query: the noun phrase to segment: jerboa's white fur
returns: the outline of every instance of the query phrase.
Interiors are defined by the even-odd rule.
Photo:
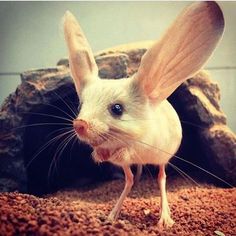
[[[98,147],[109,149],[111,154],[120,147],[123,151],[118,153],[124,157],[110,156],[108,160],[119,165],[136,163],[140,163],[144,164],[149,163],[156,164],[167,163],[170,158],[177,150],[182,138],[180,122],[178,116],[166,99],[182,82],[196,73],[205,63],[212,53],[223,32],[224,24],[222,13],[214,2],[202,2],[200,3],[195,3],[186,8],[174,22],[159,41],[156,42],[144,55],[137,73],[132,78],[116,80],[102,80],[98,78],[98,69],[89,44],[83,32],[75,18],[70,12],[66,12],[64,19],[64,24],[65,36],[69,51],[69,59],[72,78],[74,79],[77,92],[82,102],[81,110],[78,118],[86,121],[89,125],[88,137],[79,137],[92,145],[101,139],[100,135],[106,135],[113,126],[117,131],[116,138],[112,138],[113,133],[100,145],[94,147],[95,152]],[[108,109],[110,105],[118,102],[124,105],[125,111],[121,118],[113,118]],[[156,147],[151,149],[150,145]],[[99,156],[95,155],[99,161]]]
[[[78,94],[80,98],[81,109],[73,124],[79,138],[94,147],[93,155],[94,161],[109,161],[122,167],[125,174],[126,182],[124,190],[108,218],[112,221],[117,219],[123,203],[133,184],[133,175],[130,168],[131,164],[159,164],[159,170],[158,180],[161,194],[160,209],[160,219],[158,224],[160,228],[172,226],[174,222],[171,218],[167,199],[165,183],[166,184],[165,165],[178,149],[182,138],[182,131],[178,115],[166,99],[181,83],[196,73],[207,61],[220,39],[224,29],[224,22],[223,15],[218,5],[214,2],[196,2],[185,9],[174,22],[159,41],[154,44],[143,56],[138,71],[131,78],[115,80],[101,80],[98,76],[98,69],[90,47],[75,17],[69,11],[65,15],[64,27],[65,36],[69,51],[69,61],[71,73]],[[113,115],[111,107],[115,104],[120,104],[123,108],[123,112],[119,116]]]

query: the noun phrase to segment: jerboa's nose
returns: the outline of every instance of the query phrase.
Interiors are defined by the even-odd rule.
[[[77,134],[82,135],[86,135],[88,127],[88,123],[85,121],[81,119],[75,119],[73,122],[73,126]]]

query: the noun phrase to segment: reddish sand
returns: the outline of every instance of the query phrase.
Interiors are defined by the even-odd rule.
[[[119,180],[102,184],[89,190],[67,191],[61,191],[55,194],[41,198],[26,194],[12,193],[4,193],[0,194],[0,235],[108,235],[198,235],[231,235],[236,235],[236,188],[230,189],[224,189],[206,185],[196,186],[187,183],[181,180],[168,181],[168,196],[173,218],[176,222],[172,228],[160,233],[157,228],[159,205],[160,197],[156,182],[152,179],[147,179],[141,181],[138,185],[133,188],[132,192],[125,201],[118,221],[112,224],[106,222],[106,217],[123,189],[123,181]]]

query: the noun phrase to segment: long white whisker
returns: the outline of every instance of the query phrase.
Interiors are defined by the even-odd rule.
[[[77,115],[74,110],[70,107],[68,103],[66,102],[65,101],[61,96],[54,91],[53,91],[60,99],[69,109],[76,118]]]
[[[189,179],[199,187],[201,186],[191,177],[186,173],[179,168],[175,165],[172,163],[168,162],[169,165],[173,168],[185,179],[189,180]]]
[[[26,164],[26,169],[29,168],[29,167],[38,155],[43,152],[46,148],[58,139],[62,138],[64,136],[68,133],[72,131],[68,131],[68,132],[60,134],[56,136],[52,139],[50,140],[39,149],[35,155],[34,153],[34,155],[27,165]]]
[[[235,187],[229,183],[221,178],[210,172],[202,167],[199,166],[194,163],[193,163],[182,158],[174,154],[168,152],[157,147],[151,145],[142,141],[134,139],[130,137],[128,138],[134,142],[139,143],[147,146],[153,149],[155,149],[167,154],[171,156],[175,157],[180,160],[189,164],[190,165],[194,166],[194,167],[199,169],[208,174],[224,183],[230,187]],[[116,128],[118,129],[119,128],[115,127]],[[121,131],[121,132],[123,131],[119,129]]]
[[[40,116],[51,117],[60,119],[68,121],[71,123],[72,123],[72,120],[70,119],[66,119],[68,118],[53,115],[46,114],[44,113],[30,112],[21,112],[19,113],[26,114],[39,115]]]
[[[178,156],[175,155],[173,156],[180,160],[189,164],[199,169],[217,179],[221,181],[227,185],[231,187],[235,187],[229,183],[221,178],[212,173],[205,169],[197,165],[196,164],[186,160]]]
[[[193,126],[194,127],[201,129],[205,129],[207,127],[200,126],[191,122],[188,121],[180,120],[181,122],[182,123]]]
[[[158,119],[151,118],[149,119],[119,119],[122,121],[127,122],[138,121],[136,120],[145,121],[154,121]],[[198,125],[191,122],[180,119],[181,123],[187,124],[201,129],[206,129],[203,127]]]
[[[52,107],[60,111],[65,114],[65,115],[69,117],[73,120],[76,116],[74,117],[60,108],[52,104],[42,103],[41,104]],[[73,112],[72,114],[74,115]]]
[[[65,141],[59,153],[58,154],[58,160],[64,151],[66,147],[67,145],[68,147],[68,143],[69,144],[72,139],[73,141],[73,138],[77,136],[75,135],[77,134],[73,133],[72,134],[68,136],[68,137]]]
[[[57,133],[58,132],[65,130],[73,130],[73,128],[71,127],[63,127],[65,128],[61,128],[53,131],[48,134],[46,138],[47,138]]]
[[[75,106],[73,102],[71,101],[69,101],[69,105],[70,103],[74,111],[78,113],[78,107],[79,103],[77,102],[78,103],[74,103],[78,106]],[[77,113],[77,115],[78,115],[78,114]]]
[[[78,138],[77,137],[76,132],[75,135],[73,137],[74,140],[73,140],[70,150],[70,162],[72,159],[72,155],[71,157],[72,150]]]
[[[176,155],[170,153],[159,148],[146,143],[138,140],[133,140],[133,141],[149,146],[151,148],[156,149],[162,152],[170,155],[177,158],[178,159],[191,165],[195,167],[212,176],[221,181],[227,185],[231,187],[235,187],[229,183],[221,178],[212,173],[205,169],[195,164],[180,157]]]
[[[52,172],[53,162],[56,170],[57,168],[56,160],[57,162],[57,160],[60,156],[64,150],[68,143],[68,141],[71,137],[72,136],[73,138],[73,132],[72,134],[65,138],[60,144],[57,148],[55,153],[52,159],[52,161],[49,168],[48,175],[48,181],[50,178],[50,176]]]
[[[25,125],[17,127],[12,128],[11,130],[22,129],[20,128],[34,127],[38,126],[51,125],[61,125],[72,126],[70,127],[74,126],[72,124],[64,123],[37,123],[35,124]]]

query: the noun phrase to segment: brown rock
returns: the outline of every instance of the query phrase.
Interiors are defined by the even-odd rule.
[[[45,144],[44,138],[52,132],[56,131],[64,126],[55,126],[54,130],[49,127],[41,127],[30,130],[24,126],[31,125],[37,122],[54,122],[62,123],[61,119],[56,121],[52,116],[63,116],[60,109],[74,116],[71,112],[72,108],[68,109],[68,106],[77,106],[79,101],[73,102],[77,97],[73,83],[70,76],[67,59],[61,59],[56,68],[41,69],[22,73],[22,82],[12,94],[6,99],[1,108],[0,113],[0,187],[2,191],[11,190],[27,191],[27,187],[32,180],[37,179],[37,183],[32,184],[37,189],[42,187],[42,192],[49,191],[46,190],[48,171],[53,155],[48,150],[41,156],[36,158],[30,168],[26,169],[25,163],[29,163],[29,158],[32,158],[37,150]],[[232,184],[236,184],[236,150],[235,152],[236,140],[235,135],[226,125],[226,117],[219,105],[220,93],[218,85],[210,79],[206,72],[201,72],[184,83],[173,93],[169,100],[177,111],[183,123],[192,125],[192,128],[184,128],[185,139],[183,141],[183,150],[194,148],[189,155],[182,155],[190,161],[199,161],[199,163],[207,163],[207,167],[216,174],[221,176]],[[108,49],[98,52],[95,56],[99,69],[99,73],[102,78],[120,78],[129,77],[137,71],[142,56],[145,52],[152,42],[141,42],[132,44],[124,45]],[[109,172],[111,167],[103,170],[101,175],[100,170],[90,159],[90,152],[86,146],[80,146],[76,152],[81,158],[77,160],[88,160],[84,163],[74,164],[69,164],[68,155],[65,154],[65,159],[61,167],[61,173],[62,182],[65,181],[64,177],[74,173],[68,181],[77,180],[76,186],[80,186],[85,182],[81,180],[86,178],[86,183],[92,183],[90,173],[94,174],[93,180],[97,181],[98,176],[103,178]],[[42,116],[35,117],[32,113],[45,113],[51,117],[51,121]],[[57,178],[53,183],[60,183]],[[42,157],[49,155],[48,160]],[[195,160],[192,156],[199,156]],[[116,172],[112,170],[111,173],[115,175]],[[107,175],[107,178],[111,178],[111,175]],[[40,182],[40,178],[45,182]],[[40,172],[38,166],[41,166]],[[75,167],[74,172],[71,170]]]
[[[210,79],[210,77],[205,71],[201,71],[201,72],[197,74],[192,78],[188,80],[180,86],[177,90],[175,94],[178,100],[178,102],[184,104],[184,108],[185,112],[191,113],[191,118],[195,121],[197,125],[203,125],[210,126],[216,123],[226,124],[226,117],[220,108],[219,103],[220,97],[220,93],[218,85]]]
[[[207,129],[203,130],[200,135],[202,138],[202,147],[206,150],[207,156],[207,160],[210,164],[215,170],[216,174],[222,178],[227,180],[232,183],[235,183],[236,164],[236,136],[226,125],[216,124]]]
[[[127,77],[128,73],[127,70],[129,57],[125,54],[119,53],[115,53],[117,54],[105,55],[99,56],[96,58],[96,62],[99,68],[99,74],[100,78],[115,78],[113,79],[123,78]]]

